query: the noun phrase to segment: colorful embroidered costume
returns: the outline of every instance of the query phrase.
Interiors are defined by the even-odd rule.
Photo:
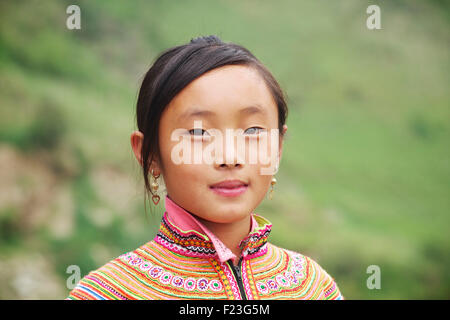
[[[84,277],[70,293],[68,299],[226,299],[343,299],[334,279],[311,258],[295,252],[278,247],[266,241],[273,225],[263,217],[253,214],[251,231],[241,243],[242,253],[236,267],[233,263],[237,258],[229,249],[192,215],[179,206],[166,195],[165,202],[165,211],[158,233],[153,240],[131,252],[125,253]]]

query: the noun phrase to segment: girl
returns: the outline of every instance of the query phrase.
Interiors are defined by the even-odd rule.
[[[282,152],[283,138],[286,132],[287,107],[282,90],[270,72],[246,49],[239,45],[223,42],[216,36],[195,38],[187,44],[172,48],[161,54],[147,73],[140,89],[137,105],[137,130],[131,134],[132,149],[143,170],[145,185],[155,205],[161,200],[158,191],[163,179],[167,194],[165,198],[165,212],[158,232],[154,239],[131,252],[125,253],[84,277],[71,292],[68,299],[344,299],[335,282],[312,258],[281,248],[267,242],[272,223],[253,212],[276,182],[273,176],[277,171]],[[265,171],[269,159],[275,171]],[[234,136],[245,143],[234,145]],[[204,160],[208,154],[213,156],[213,162]]]

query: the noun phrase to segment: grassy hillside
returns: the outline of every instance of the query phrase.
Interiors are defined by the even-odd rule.
[[[380,2],[383,29],[370,31],[365,26],[367,2],[363,1],[135,1],[132,6],[125,1],[78,1],[82,17],[81,30],[67,30],[66,23],[68,1],[1,1],[0,10],[0,298],[64,298],[68,293],[66,267],[73,264],[79,265],[84,275],[122,253],[150,240],[158,227],[162,206],[154,213],[144,211],[143,180],[129,144],[129,134],[135,129],[134,116],[137,93],[142,76],[160,51],[200,35],[213,34],[248,47],[273,72],[287,93],[289,100],[288,134],[273,200],[265,200],[256,211],[274,223],[270,240],[277,245],[301,252],[316,259],[335,279],[347,299],[450,298],[449,189],[450,185],[449,140],[450,136],[449,51],[449,8],[444,1],[412,1]],[[369,290],[366,285],[368,265],[381,266],[381,290]]]

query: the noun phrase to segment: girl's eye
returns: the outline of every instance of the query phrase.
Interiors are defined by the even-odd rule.
[[[252,127],[247,129],[246,128],[245,133],[252,135],[260,133],[262,131],[264,131],[264,129],[259,127]]]
[[[200,128],[196,128],[194,129],[189,130],[189,133],[192,135],[197,136],[201,136],[205,135],[205,132],[207,136],[208,135],[210,134],[205,130]]]

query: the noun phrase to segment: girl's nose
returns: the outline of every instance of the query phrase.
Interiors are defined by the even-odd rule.
[[[215,162],[216,168],[222,168],[226,167],[230,168],[237,167],[243,167],[245,160],[245,146],[243,147],[238,144],[234,140],[234,143],[227,141],[224,145],[224,150],[225,150],[224,154],[218,156],[220,160]]]
[[[227,168],[241,167],[244,165],[244,161],[241,160],[236,151],[231,152],[233,153],[228,153],[228,159],[226,155],[226,153],[219,161],[215,162],[216,168],[222,168],[229,167]]]
[[[238,163],[233,164],[229,164],[223,163],[219,165],[218,166],[218,167],[222,168],[226,168],[225,167],[227,168],[240,167],[243,165]]]

